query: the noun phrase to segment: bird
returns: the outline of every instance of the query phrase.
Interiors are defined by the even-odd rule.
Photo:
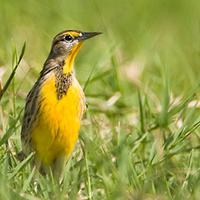
[[[74,61],[85,40],[101,34],[101,32],[84,32],[76,30],[66,30],[59,33],[54,37],[49,54],[45,62],[38,78],[27,96],[22,124],[21,134],[22,152],[26,157],[33,152],[34,154],[34,163],[41,172],[46,173],[47,169],[50,169],[53,174],[53,176],[59,178],[67,161],[68,161],[78,140],[80,126],[82,117],[86,110],[86,99],[83,91],[76,77],[74,70]]]

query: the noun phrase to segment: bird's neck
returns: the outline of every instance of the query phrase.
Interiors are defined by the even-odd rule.
[[[52,56],[50,55],[44,64],[43,70],[42,71],[42,75],[43,73],[48,74],[48,72],[57,71],[58,69],[60,73],[65,74],[72,74],[73,72],[73,70],[74,58],[73,58],[70,56],[61,56],[63,55],[59,56],[58,55],[56,56]]]
[[[74,65],[74,61],[76,56],[80,49],[82,45],[80,44],[75,47],[69,52],[66,54],[55,54],[54,52],[50,52],[50,53],[45,63],[44,62],[44,67],[43,71],[51,71],[51,68],[60,67],[62,69],[62,73],[65,74],[71,74],[73,73]]]
[[[80,42],[79,44],[72,49],[66,57],[64,61],[63,71],[64,73],[65,74],[73,72],[73,70],[74,66],[73,68],[75,57],[76,59],[77,54],[79,51],[82,45]]]
[[[74,68],[74,64],[75,56],[70,53],[63,61],[64,65],[63,66],[63,73],[65,74],[72,73]]]

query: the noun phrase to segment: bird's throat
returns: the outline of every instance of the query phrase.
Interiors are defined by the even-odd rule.
[[[76,45],[71,51],[66,58],[64,64],[63,69],[63,73],[66,74],[71,73],[73,70],[73,66],[75,58],[80,49],[82,45],[82,43],[80,43]]]

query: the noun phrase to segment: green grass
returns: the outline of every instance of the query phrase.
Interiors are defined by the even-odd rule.
[[[106,199],[116,200],[120,199],[199,199],[200,193],[200,75],[199,67],[200,59],[200,25],[200,3],[195,0],[187,1],[143,0],[105,1],[90,0],[84,1],[58,1],[54,0],[35,1],[31,0],[9,1],[0,0],[0,20],[1,24],[0,39],[0,69],[7,72],[0,79],[7,88],[6,82],[17,67],[14,77],[0,100],[0,200],[25,199],[34,200],[61,199],[87,199],[91,200]],[[76,71],[77,77],[85,91],[89,107],[83,120],[78,143],[72,157],[66,166],[63,183],[59,186],[54,182],[53,177],[43,177],[30,167],[31,155],[21,162],[15,159],[15,154],[21,150],[20,138],[21,120],[26,96],[36,79],[47,56],[53,36],[64,29],[77,29],[89,31],[103,31],[102,35],[87,41],[76,60]],[[22,48],[25,41],[26,48],[24,56]],[[21,54],[22,59],[19,65],[17,64]]]

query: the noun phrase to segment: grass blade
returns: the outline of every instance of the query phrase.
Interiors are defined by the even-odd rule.
[[[21,52],[20,56],[17,62],[10,75],[8,79],[5,84],[5,85],[1,91],[0,92],[0,100],[1,100],[3,96],[10,84],[13,78],[20,63],[24,55],[26,46],[26,42],[24,42]]]

